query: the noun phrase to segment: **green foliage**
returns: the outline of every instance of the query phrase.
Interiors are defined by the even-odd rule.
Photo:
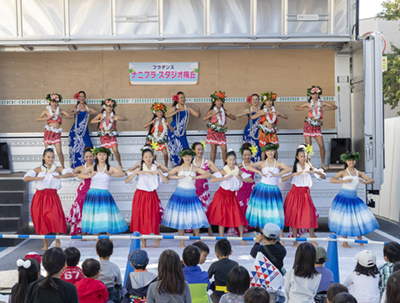
[[[382,4],[383,10],[375,17],[387,20],[399,20],[400,18],[400,0],[387,0],[389,1],[384,1]]]
[[[390,105],[392,110],[397,106],[399,102],[400,92],[400,83],[399,79],[400,75],[400,49],[391,44],[391,53],[386,54],[388,57],[388,70],[383,73],[383,85],[384,103]]]

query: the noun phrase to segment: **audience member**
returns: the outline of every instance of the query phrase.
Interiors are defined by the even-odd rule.
[[[244,303],[269,303],[270,301],[270,297],[268,293],[264,288],[260,287],[251,287],[253,288],[249,288],[245,293],[244,298]]]
[[[42,258],[38,253],[34,252],[30,252],[26,254],[24,258],[25,260],[28,259],[32,259],[32,258],[37,260],[41,266]]]
[[[393,274],[398,271],[400,271],[400,261],[399,261],[395,263],[393,267]],[[386,290],[387,292],[386,288],[382,295],[381,299],[381,303],[386,303]]]
[[[358,302],[356,298],[352,295],[346,292],[341,292],[343,293],[338,293],[333,299],[332,303],[356,303]],[[367,302],[369,302],[368,300]],[[362,303],[361,301],[360,303]]]
[[[387,282],[386,293],[386,302],[389,303],[396,303],[400,302],[400,271],[395,271],[389,278]]]
[[[381,297],[386,289],[386,285],[389,278],[392,275],[394,263],[400,261],[400,244],[392,241],[385,244],[383,250],[384,260],[387,262],[378,268],[379,272],[379,286]]]
[[[245,292],[249,289],[250,285],[250,277],[247,269],[242,266],[238,266],[231,269],[227,277],[227,289],[228,293],[224,294],[220,299],[220,303],[244,303],[244,296]]]
[[[84,276],[81,269],[78,265],[80,260],[80,252],[77,248],[73,247],[69,247],[64,250],[64,251],[66,258],[67,267],[66,268],[62,273],[61,275],[61,279],[67,282],[74,284],[78,281],[84,278]]]
[[[334,277],[332,271],[329,269],[324,267],[324,264],[327,260],[327,253],[324,247],[320,246],[319,246],[317,247],[316,248],[316,256],[315,267],[317,271],[321,274],[321,281],[318,288],[317,293],[326,292],[331,284],[334,283]]]
[[[339,283],[334,283],[330,285],[327,291],[327,295],[326,302],[328,303],[332,303],[333,299],[337,293],[347,292],[348,294],[348,288],[345,286]]]
[[[198,242],[195,242],[191,245],[198,247],[198,248],[200,251],[200,259],[199,263],[200,265],[205,263],[206,259],[210,252],[208,245],[201,241],[196,241]]]
[[[40,275],[40,264],[36,258],[28,259],[19,259],[16,263],[18,267],[18,283],[12,287],[11,295],[9,301],[11,303],[24,303],[27,291],[29,284],[39,279]]]

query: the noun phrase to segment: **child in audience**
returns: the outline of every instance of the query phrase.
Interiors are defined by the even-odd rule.
[[[79,303],[104,303],[108,301],[109,293],[108,295],[107,288],[101,281],[97,280],[100,275],[100,264],[96,259],[91,258],[85,260],[82,264],[82,268],[83,272],[86,277],[76,282],[75,286],[76,286],[78,294],[79,299]]]
[[[35,258],[29,259],[18,259],[16,263],[18,267],[18,283],[13,286],[11,291],[11,295],[9,301],[11,303],[24,303],[25,298],[29,284],[37,280],[40,276],[40,264]]]
[[[334,298],[332,302],[333,303],[358,303],[357,299],[352,295],[346,292],[342,292],[342,293],[337,294]],[[363,302],[359,302],[359,303],[363,303],[364,301]]]
[[[321,275],[315,268],[316,251],[314,247],[311,243],[303,243],[298,246],[296,251],[293,269],[289,270],[288,271],[285,276],[285,284],[284,288],[286,301],[288,303],[314,303],[314,298],[317,293],[317,290],[321,280]]]
[[[200,267],[198,266],[200,258],[200,250],[196,246],[190,245],[184,249],[182,256],[184,266],[183,271],[186,281],[189,285],[191,291],[192,299],[197,302],[209,302],[207,291],[209,290],[210,284],[208,274],[206,271],[202,271]]]
[[[154,273],[148,272],[146,268],[149,262],[149,258],[146,251],[139,248],[132,251],[129,256],[128,259],[131,265],[134,267],[135,271],[129,273],[126,284],[127,293],[126,293],[121,302],[122,303],[147,302],[146,301],[147,294],[150,284],[156,281],[157,277]]]
[[[210,280],[214,275],[214,280],[215,280],[212,284],[211,289],[214,291],[211,295],[211,299],[213,303],[218,303],[221,297],[225,293],[226,289],[226,283],[228,274],[232,268],[239,265],[236,261],[230,260],[229,257],[232,253],[231,245],[229,241],[225,239],[221,239],[216,242],[215,247],[215,254],[219,260],[213,263],[212,263],[208,271],[208,273]]]
[[[195,242],[191,245],[198,247],[200,251],[200,258],[199,263],[200,265],[205,263],[206,259],[210,252],[208,245],[201,241],[196,241],[198,242]]]
[[[37,260],[41,266],[42,258],[38,253],[34,252],[30,252],[26,254],[24,258],[25,260],[28,259],[32,259],[32,258]]]
[[[147,303],[160,303],[164,302],[173,303],[190,303],[192,302],[190,289],[188,284],[185,279],[180,260],[178,254],[172,250],[164,250],[160,256],[158,264],[158,281],[150,284],[147,295]]]
[[[220,303],[244,303],[244,296],[245,292],[249,289],[250,283],[250,277],[247,269],[242,266],[238,266],[231,269],[227,277],[227,289],[228,293],[224,294],[220,299]]]
[[[75,303],[79,302],[78,296],[76,288],[73,284],[63,281],[60,278],[62,272],[66,267],[65,255],[63,250],[58,247],[54,247],[47,250],[44,254],[42,261],[44,267],[47,272],[47,276],[43,279],[38,280],[30,284],[28,288],[25,300],[25,303],[60,303],[58,302],[67,303]]]
[[[353,272],[346,279],[343,284],[344,286],[348,287],[350,293],[360,302],[378,303],[380,302],[379,281],[379,272],[376,265],[376,257],[374,253],[368,250],[363,250],[355,256],[356,261],[357,259],[357,264]]]
[[[245,293],[244,298],[244,303],[269,303],[270,301],[270,297],[268,293],[264,288],[260,287],[251,287],[253,288],[249,288]]]
[[[326,293],[330,285],[334,283],[334,277],[332,271],[329,269],[324,267],[324,264],[327,260],[327,253],[324,247],[319,246],[317,247],[316,248],[316,256],[315,267],[317,271],[321,274],[321,281],[318,288],[317,293],[324,292]]]
[[[327,294],[326,302],[328,303],[332,303],[334,297],[339,293],[346,292],[348,293],[348,288],[345,286],[339,283],[333,283],[328,287]]]
[[[265,257],[272,262],[277,269],[281,271],[282,275],[286,273],[283,267],[283,261],[286,255],[286,250],[284,246],[278,241],[280,233],[280,228],[277,224],[271,223],[266,223],[263,229],[263,232],[256,237],[256,242],[251,250],[250,255],[255,259],[259,250]],[[264,245],[260,245],[262,240]]]
[[[395,271],[389,278],[387,283],[386,294],[386,302],[389,303],[396,303],[400,302],[400,271]]]
[[[122,282],[121,273],[119,267],[115,264],[109,261],[111,256],[113,253],[113,242],[109,239],[99,239],[96,245],[96,252],[99,257],[100,261],[100,267],[101,267],[99,279],[101,281],[107,286],[107,290],[109,294],[109,300],[115,303],[120,303],[122,296]]]
[[[395,263],[393,267],[393,271],[392,275],[398,271],[400,271],[400,261],[399,261]],[[386,294],[387,290],[386,288],[381,297],[381,303],[386,303]]]
[[[62,280],[70,283],[74,284],[84,278],[84,276],[80,267],[78,267],[79,262],[80,258],[80,252],[77,248],[73,247],[69,247],[64,250],[67,265],[66,269],[62,272],[61,277]]]
[[[393,242],[386,243],[384,246],[383,250],[384,260],[387,262],[378,268],[379,272],[379,287],[381,296],[382,296],[384,291],[385,291],[387,282],[391,274],[392,276],[394,263],[400,261],[400,244],[396,242],[392,241]]]

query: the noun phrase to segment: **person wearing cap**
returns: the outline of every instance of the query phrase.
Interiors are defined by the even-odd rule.
[[[258,251],[265,255],[284,276],[285,272],[283,266],[283,261],[286,255],[286,250],[284,246],[279,242],[279,235],[281,230],[279,226],[273,223],[266,223],[263,229],[263,232],[259,234],[256,238],[256,242],[251,250],[250,255],[254,258],[256,258]],[[264,245],[261,245],[262,240]]]
[[[328,260],[327,257],[327,253],[324,247],[320,246],[319,246],[317,247],[316,248],[316,256],[315,267],[317,271],[321,274],[321,281],[318,288],[317,293],[323,292],[326,293],[330,285],[334,283],[334,277],[332,271],[329,269],[324,267],[324,263]]]
[[[344,286],[348,287],[350,293],[356,298],[359,303],[380,303],[379,278],[379,273],[378,269],[376,265],[376,257],[374,253],[368,250],[363,250],[355,256],[355,260],[357,260],[357,264],[353,272],[347,278],[343,283]]]
[[[121,303],[140,302],[145,302],[149,285],[157,280],[157,275],[153,273],[148,272],[146,268],[149,262],[149,258],[146,251],[139,248],[132,251],[129,255],[128,260],[135,270],[134,272],[129,273],[126,284],[127,293],[126,293],[121,302]]]

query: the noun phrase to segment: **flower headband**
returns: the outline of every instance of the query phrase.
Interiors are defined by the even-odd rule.
[[[261,146],[261,151],[263,152],[271,150],[278,150],[279,146],[278,144],[268,144],[266,145],[262,147]]]
[[[307,89],[307,96],[311,96],[312,94],[317,93],[319,95],[323,94],[322,93],[322,88],[319,86],[315,86],[313,85],[312,87]]]
[[[215,91],[213,95],[212,93],[210,96],[212,100],[212,102],[213,102],[219,99],[223,101],[224,103],[225,101],[226,96],[225,92],[217,91]]]
[[[105,153],[109,156],[107,157],[111,156],[111,152],[110,149],[108,149],[104,147],[100,147],[96,148],[96,147],[92,149],[91,150],[91,151],[94,155],[95,156],[99,153]]]
[[[360,159],[360,154],[358,152],[354,152],[354,151],[352,152],[347,152],[340,155],[340,159],[343,163],[344,162],[348,160],[356,160],[356,161]]]
[[[277,94],[271,91],[272,92],[265,92],[261,94],[261,98],[262,102],[264,102],[268,100],[275,101],[277,97]]]
[[[250,150],[250,151],[253,157],[257,154],[258,150],[258,147],[257,146],[253,146],[253,145],[247,148]],[[244,153],[243,152],[243,147],[244,149],[243,144],[239,150],[240,154]]]
[[[46,98],[45,99],[49,102],[54,102],[61,103],[62,99],[62,98],[61,94],[55,93],[51,93],[53,94],[47,94]]]
[[[164,114],[167,110],[167,108],[163,103],[159,103],[157,102],[152,105],[151,110],[153,114],[156,114],[156,112],[161,110]]]
[[[202,146],[203,146],[203,149],[205,152],[206,148],[206,144],[204,140],[200,140],[202,141],[200,142]],[[196,142],[191,145],[191,149],[194,151],[195,148],[194,147],[195,143],[200,143],[198,142]]]
[[[30,268],[31,264],[31,261],[29,260],[25,260],[25,261],[21,259],[18,259],[16,263],[17,266],[20,267],[24,267],[26,269]]]
[[[187,155],[194,156],[197,154],[192,150],[190,149],[186,149],[181,151],[178,154],[179,157],[183,157]]]
[[[110,107],[115,108],[117,105],[116,101],[110,98],[106,99],[101,101],[101,105],[103,108],[108,107]]]

